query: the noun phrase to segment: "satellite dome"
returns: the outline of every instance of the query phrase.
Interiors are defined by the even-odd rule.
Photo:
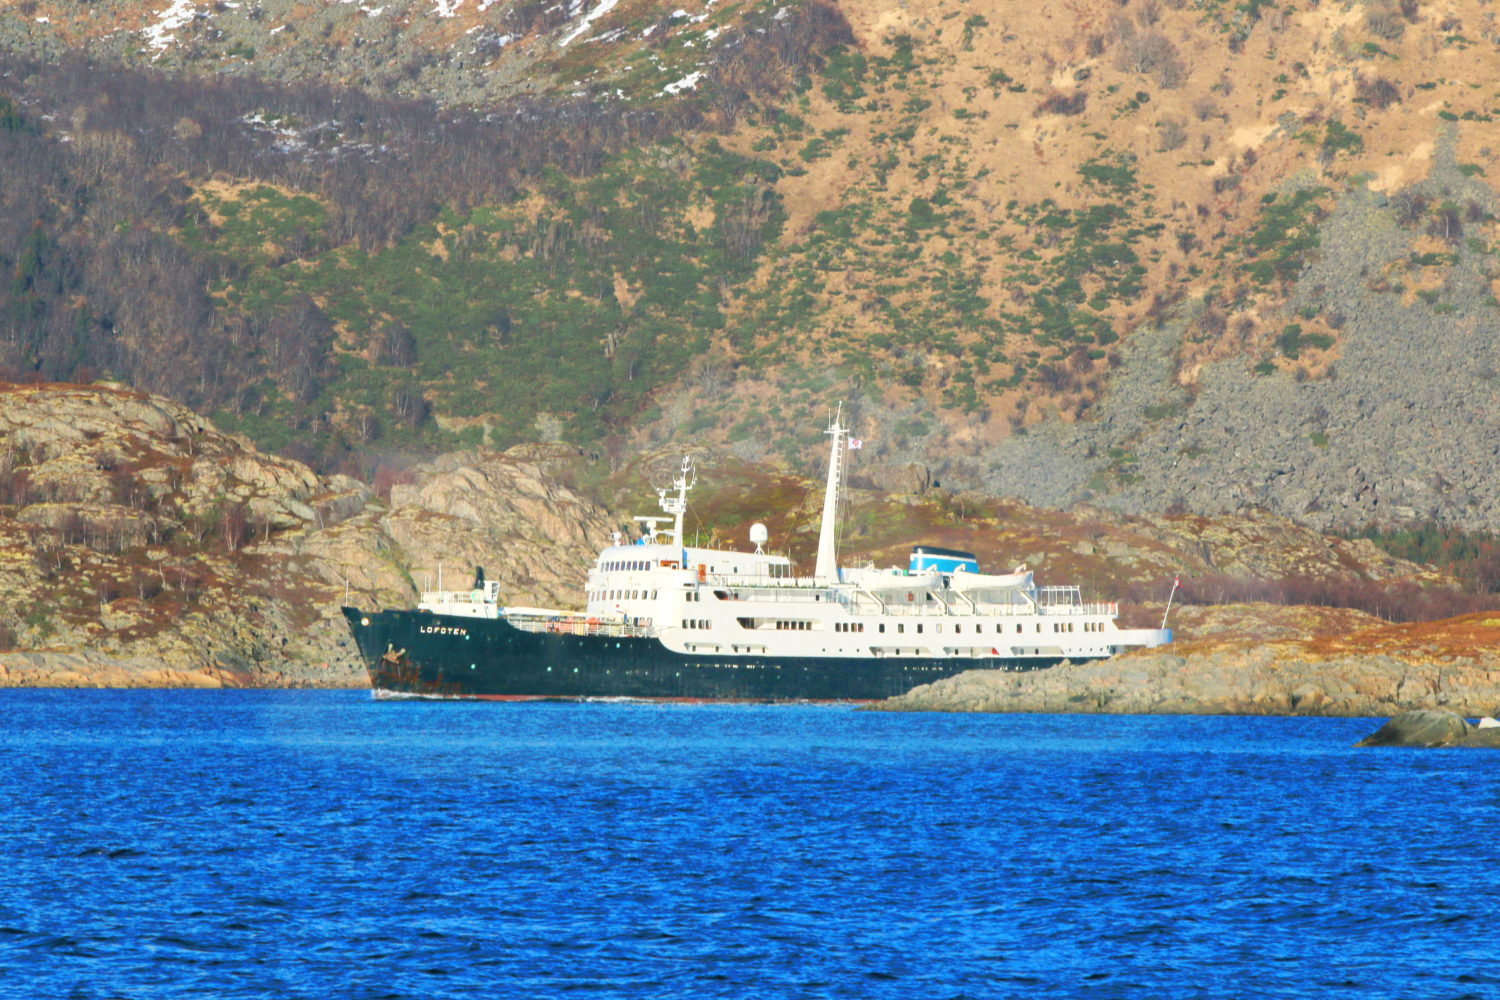
[[[758,548],[768,541],[769,535],[767,527],[763,523],[757,522],[750,527],[750,540]]]

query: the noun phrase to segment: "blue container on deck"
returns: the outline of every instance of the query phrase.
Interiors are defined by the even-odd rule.
[[[978,573],[977,558],[970,552],[927,546],[916,546],[911,549],[909,564],[909,571],[937,570],[945,574],[949,574],[960,571]]]

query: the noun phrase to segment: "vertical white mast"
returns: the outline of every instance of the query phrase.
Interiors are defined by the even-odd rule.
[[[842,402],[837,411],[826,433],[832,437],[830,462],[821,522],[815,573],[815,581],[820,584],[830,584],[838,581],[836,553],[837,507],[847,458],[844,445],[847,428],[841,424]]]
[[[663,511],[674,516],[673,541],[679,548],[683,546],[683,521],[687,503],[686,498],[687,494],[695,484],[696,478],[691,456],[685,456],[682,461],[681,471],[674,481],[673,486],[677,492],[675,497],[668,497],[666,488],[658,489],[659,503]]]

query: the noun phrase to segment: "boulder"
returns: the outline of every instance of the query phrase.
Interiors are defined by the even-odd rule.
[[[1364,747],[1373,746],[1423,747],[1465,745],[1472,729],[1465,719],[1452,712],[1439,710],[1421,709],[1401,713],[1393,717],[1374,733],[1358,742],[1356,746]]]

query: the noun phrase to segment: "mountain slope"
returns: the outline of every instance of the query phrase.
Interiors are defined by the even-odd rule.
[[[55,66],[13,63],[2,144],[24,174],[49,161],[39,190],[11,192],[0,252],[17,276],[6,341],[9,364],[63,377],[83,362],[216,410],[218,419],[271,445],[316,442],[306,457],[367,472],[389,456],[454,445],[559,438],[616,455],[662,440],[723,442],[748,459],[806,460],[828,400],[850,398],[878,481],[918,463],[939,480],[1059,506],[1087,500],[1129,511],[1270,509],[1328,527],[1425,518],[1491,528],[1500,516],[1494,446],[1494,195],[1485,171],[1495,140],[1492,26],[1481,4],[1086,3],[1042,10],[998,3],[707,4],[686,9],[634,0],[569,7],[477,2],[390,4],[378,14],[350,4],[69,4],[39,0],[4,14],[3,39],[13,52],[78,52],[129,64],[105,94]],[[147,317],[87,275],[130,253],[151,261],[158,292]],[[235,360],[229,372],[151,371],[142,343],[166,337]],[[113,191],[108,164],[144,178],[149,190]],[[391,95],[433,99],[433,108],[391,102]],[[231,82],[176,84],[205,72]],[[83,187],[90,209],[60,193]]]

